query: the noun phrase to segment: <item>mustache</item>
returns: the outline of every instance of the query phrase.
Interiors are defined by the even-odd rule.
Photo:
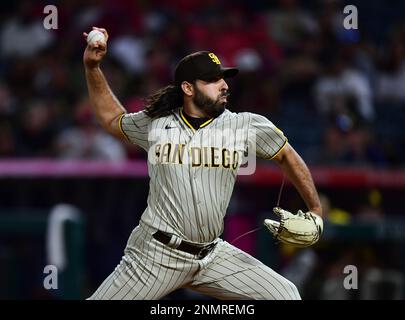
[[[220,96],[221,97],[229,97],[230,96],[230,92],[229,91],[225,91],[221,93]]]

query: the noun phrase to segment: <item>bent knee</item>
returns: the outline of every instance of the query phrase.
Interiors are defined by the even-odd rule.
[[[277,282],[273,282],[269,287],[268,285],[264,293],[264,295],[266,300],[301,300],[301,297],[297,287],[290,281],[284,278],[280,278]]]

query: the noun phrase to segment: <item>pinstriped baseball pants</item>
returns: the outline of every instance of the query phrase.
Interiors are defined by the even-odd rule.
[[[142,299],[160,299],[174,290],[181,288],[188,288],[203,294],[219,299],[258,299],[263,300],[300,299],[300,295],[295,285],[253,257],[224,241],[220,239],[214,249],[204,258],[199,260],[193,255],[185,252],[170,248],[156,240],[152,237],[153,231],[147,227],[141,225],[134,229],[129,239],[121,262],[88,300],[109,299],[125,300]]]

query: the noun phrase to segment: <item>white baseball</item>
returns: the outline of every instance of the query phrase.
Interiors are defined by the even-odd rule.
[[[97,30],[93,30],[88,34],[87,38],[87,42],[88,44],[92,44],[98,41],[105,43],[106,41],[106,39],[103,33]]]

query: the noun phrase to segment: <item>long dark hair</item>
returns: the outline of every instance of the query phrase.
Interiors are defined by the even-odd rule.
[[[183,104],[183,90],[178,86],[170,85],[160,89],[146,98],[146,103],[145,107],[146,113],[149,117],[153,118],[157,118],[168,115],[171,111],[182,106]]]

